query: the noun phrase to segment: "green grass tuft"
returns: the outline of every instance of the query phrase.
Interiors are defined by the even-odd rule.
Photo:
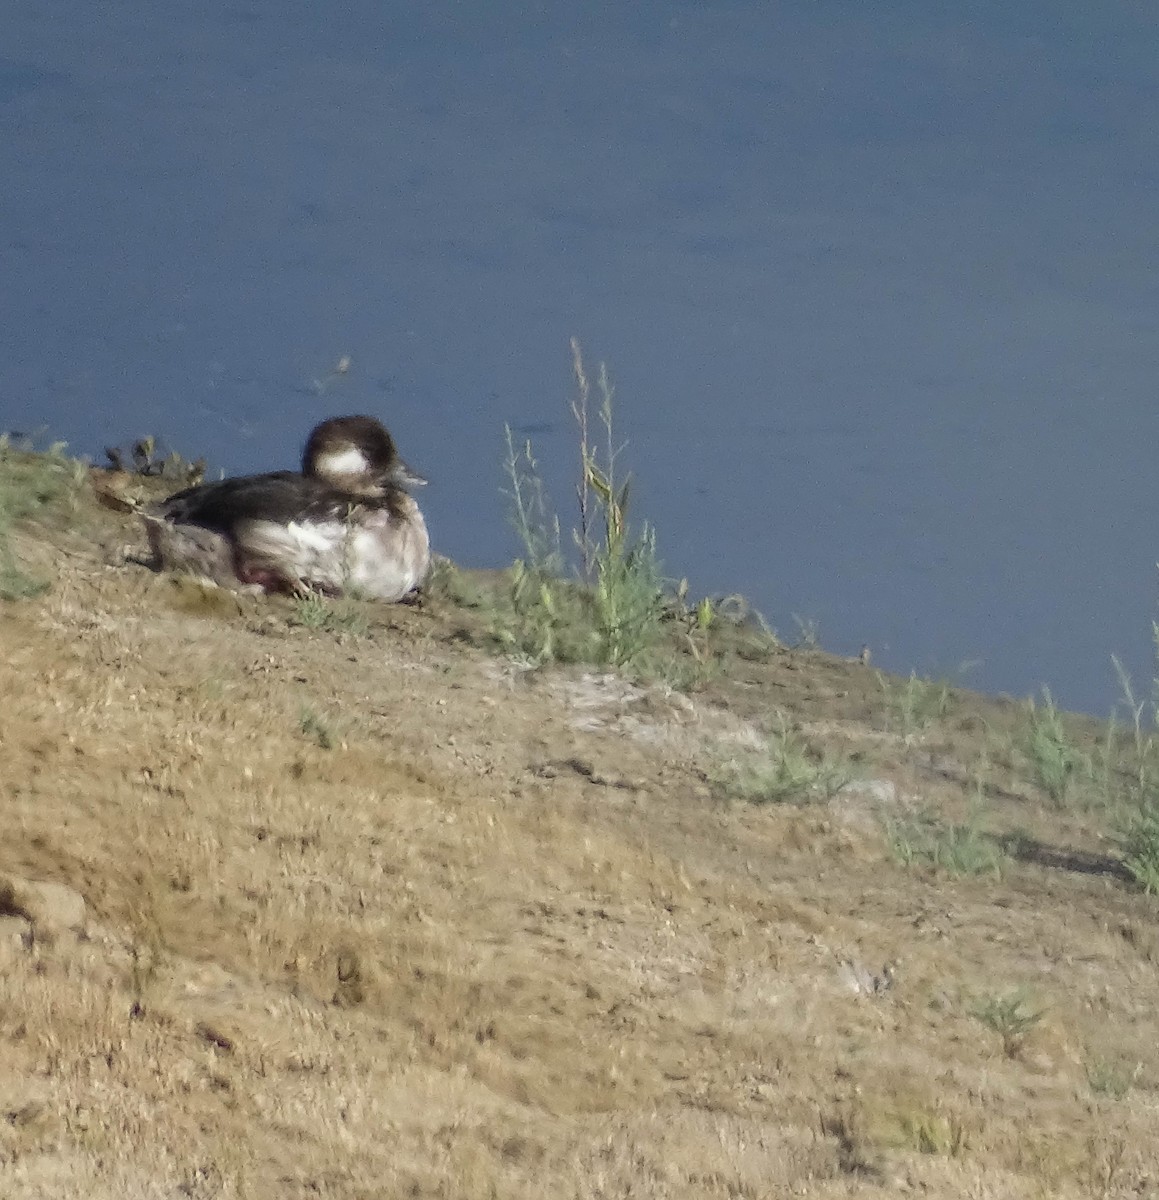
[[[1099,1057],[1088,1061],[1085,1068],[1088,1085],[1093,1094],[1119,1100],[1124,1098],[1135,1084],[1141,1072],[1141,1062],[1128,1065],[1126,1061]]]
[[[1117,837],[1123,857],[1123,864],[1136,884],[1147,894],[1159,894],[1159,800],[1152,795],[1135,807],[1127,810],[1119,819]]]
[[[885,832],[890,851],[895,860],[905,866],[927,865],[956,876],[1000,876],[1009,856],[1000,842],[985,830],[983,809],[980,800],[973,805],[968,819],[962,823],[947,823],[930,813],[921,813],[902,819],[886,819]]]
[[[1038,1025],[1045,1013],[1045,1009],[1032,1007],[1029,997],[1022,988],[1002,994],[991,994],[977,1000],[971,1008],[971,1014],[987,1027],[997,1033],[1001,1037],[1004,1054],[1008,1057],[1016,1056],[1030,1033]]]
[[[932,724],[945,718],[950,710],[952,701],[949,685],[924,679],[913,672],[903,684],[893,684],[885,674],[877,671],[877,679],[886,703],[886,729],[898,733],[907,744],[912,741]]]
[[[756,803],[804,803],[829,800],[853,778],[849,766],[825,751],[817,750],[788,725],[781,715],[779,729],[760,750],[732,759],[715,773],[717,785],[727,794]]]
[[[369,632],[369,624],[363,612],[348,598],[333,600],[313,592],[296,596],[293,601],[293,622],[304,628],[337,634],[349,634],[357,637],[364,636]]]
[[[580,521],[572,536],[580,559],[578,580],[565,578],[559,519],[552,513],[530,441],[517,447],[509,426],[506,430],[506,471],[512,523],[525,553],[512,567],[508,592],[497,598],[492,616],[493,636],[502,647],[535,665],[550,661],[581,662],[610,667],[648,669],[664,636],[663,621],[673,607],[666,594],[653,530],[645,523],[636,534],[629,525],[630,476],[621,476],[619,462],[623,448],[616,443],[613,418],[614,390],[602,365],[597,379],[601,397],[597,419],[603,433],[602,446],[592,441],[591,390],[578,344],[573,338],[572,347],[576,394],[571,407],[579,429],[580,483],[576,486]]]
[[[316,743],[321,749],[329,751],[334,748],[337,743],[336,735],[330,723],[320,714],[308,705],[303,705],[300,717],[299,726],[302,733]]]
[[[1032,698],[1028,701],[1029,725],[1025,747],[1031,763],[1036,781],[1058,807],[1065,807],[1076,782],[1092,774],[1092,766],[1088,757],[1078,750],[1071,740],[1048,689],[1043,688],[1043,703],[1038,707]]]
[[[12,601],[34,597],[47,591],[49,583],[28,574],[21,565],[12,544],[12,533],[17,522],[36,519],[56,507],[75,499],[85,475],[85,464],[65,456],[63,443],[53,444],[46,453],[34,453],[13,449],[6,435],[0,437],[0,600]]]

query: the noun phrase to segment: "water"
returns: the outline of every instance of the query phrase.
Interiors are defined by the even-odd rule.
[[[496,565],[516,553],[499,494],[503,423],[530,431],[564,517],[570,516],[569,335],[612,368],[640,513],[654,520],[667,567],[701,591],[746,593],[787,636],[795,613],[818,623],[823,646],[848,654],[869,642],[877,664],[946,675],[969,661],[968,684],[1023,695],[1047,682],[1063,704],[1105,714],[1116,695],[1111,652],[1147,680],[1159,537],[1151,480],[1156,449],[1159,19],[1143,2],[905,3],[487,4],[358,0],[337,7],[278,0],[48,5],[9,0],[0,48],[0,427],[45,430],[84,453],[149,431],[231,473],[290,464],[317,418],[361,409],[383,415],[411,463],[433,479],[422,499],[439,549],[470,565]],[[353,359],[347,376],[327,377],[340,355]]]

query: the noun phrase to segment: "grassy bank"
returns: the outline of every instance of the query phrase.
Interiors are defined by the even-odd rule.
[[[233,596],[151,573],[133,513],[97,501],[113,484],[65,457],[0,450],[0,533],[7,598],[0,609],[0,668],[10,703],[0,729],[5,836],[0,843],[0,1193],[7,1197],[644,1197],[1147,1196],[1159,1185],[1153,1130],[1159,1071],[1155,707],[1131,694],[1114,725],[1060,712],[1049,695],[1004,701],[783,643],[721,605],[695,602],[660,570],[661,535],[636,522],[614,437],[602,435],[600,376],[591,418],[579,427],[582,500],[572,541],[535,495],[534,449],[511,445],[509,485],[533,534],[516,569],[474,573],[444,567],[421,607]]]

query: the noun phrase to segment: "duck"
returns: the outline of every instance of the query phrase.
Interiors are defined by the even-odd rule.
[[[427,482],[404,462],[387,428],[375,416],[355,415],[326,419],[312,430],[304,447],[300,471],[278,471],[197,484],[175,493],[142,513],[156,569],[195,575],[211,583],[252,594],[267,593],[354,595],[390,602],[401,601],[419,590],[431,567],[430,541],[424,517],[409,490]]]

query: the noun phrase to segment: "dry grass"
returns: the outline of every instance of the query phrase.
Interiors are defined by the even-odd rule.
[[[336,1197],[644,1197],[1143,1196],[1159,1187],[1153,1128],[1159,1073],[1155,900],[1130,890],[1089,811],[1052,805],[1018,759],[1027,710],[963,693],[916,738],[896,729],[874,672],[812,651],[743,659],[695,700],[572,670],[518,671],[461,643],[462,612],[446,601],[415,610],[362,606],[359,637],[300,625],[291,601],[258,603],[155,577],[122,557],[138,535],[131,519],[98,511],[82,496],[64,529],[47,524],[15,548],[53,586],[45,596],[0,607],[0,663],[9,704],[0,731],[3,881],[62,882],[85,898],[88,921],[78,934],[11,898],[0,914],[0,1189],[4,1197]],[[807,808],[719,799],[709,770],[729,748],[764,746],[785,712],[810,742],[855,765],[860,785]],[[987,830],[1016,848],[1000,877],[955,876],[893,860],[881,812],[939,811],[947,823],[965,821],[980,789],[987,795]],[[1032,994],[1038,1019],[1011,1042],[979,1024],[979,997]],[[1094,748],[1100,730],[1074,722],[1075,744]]]

